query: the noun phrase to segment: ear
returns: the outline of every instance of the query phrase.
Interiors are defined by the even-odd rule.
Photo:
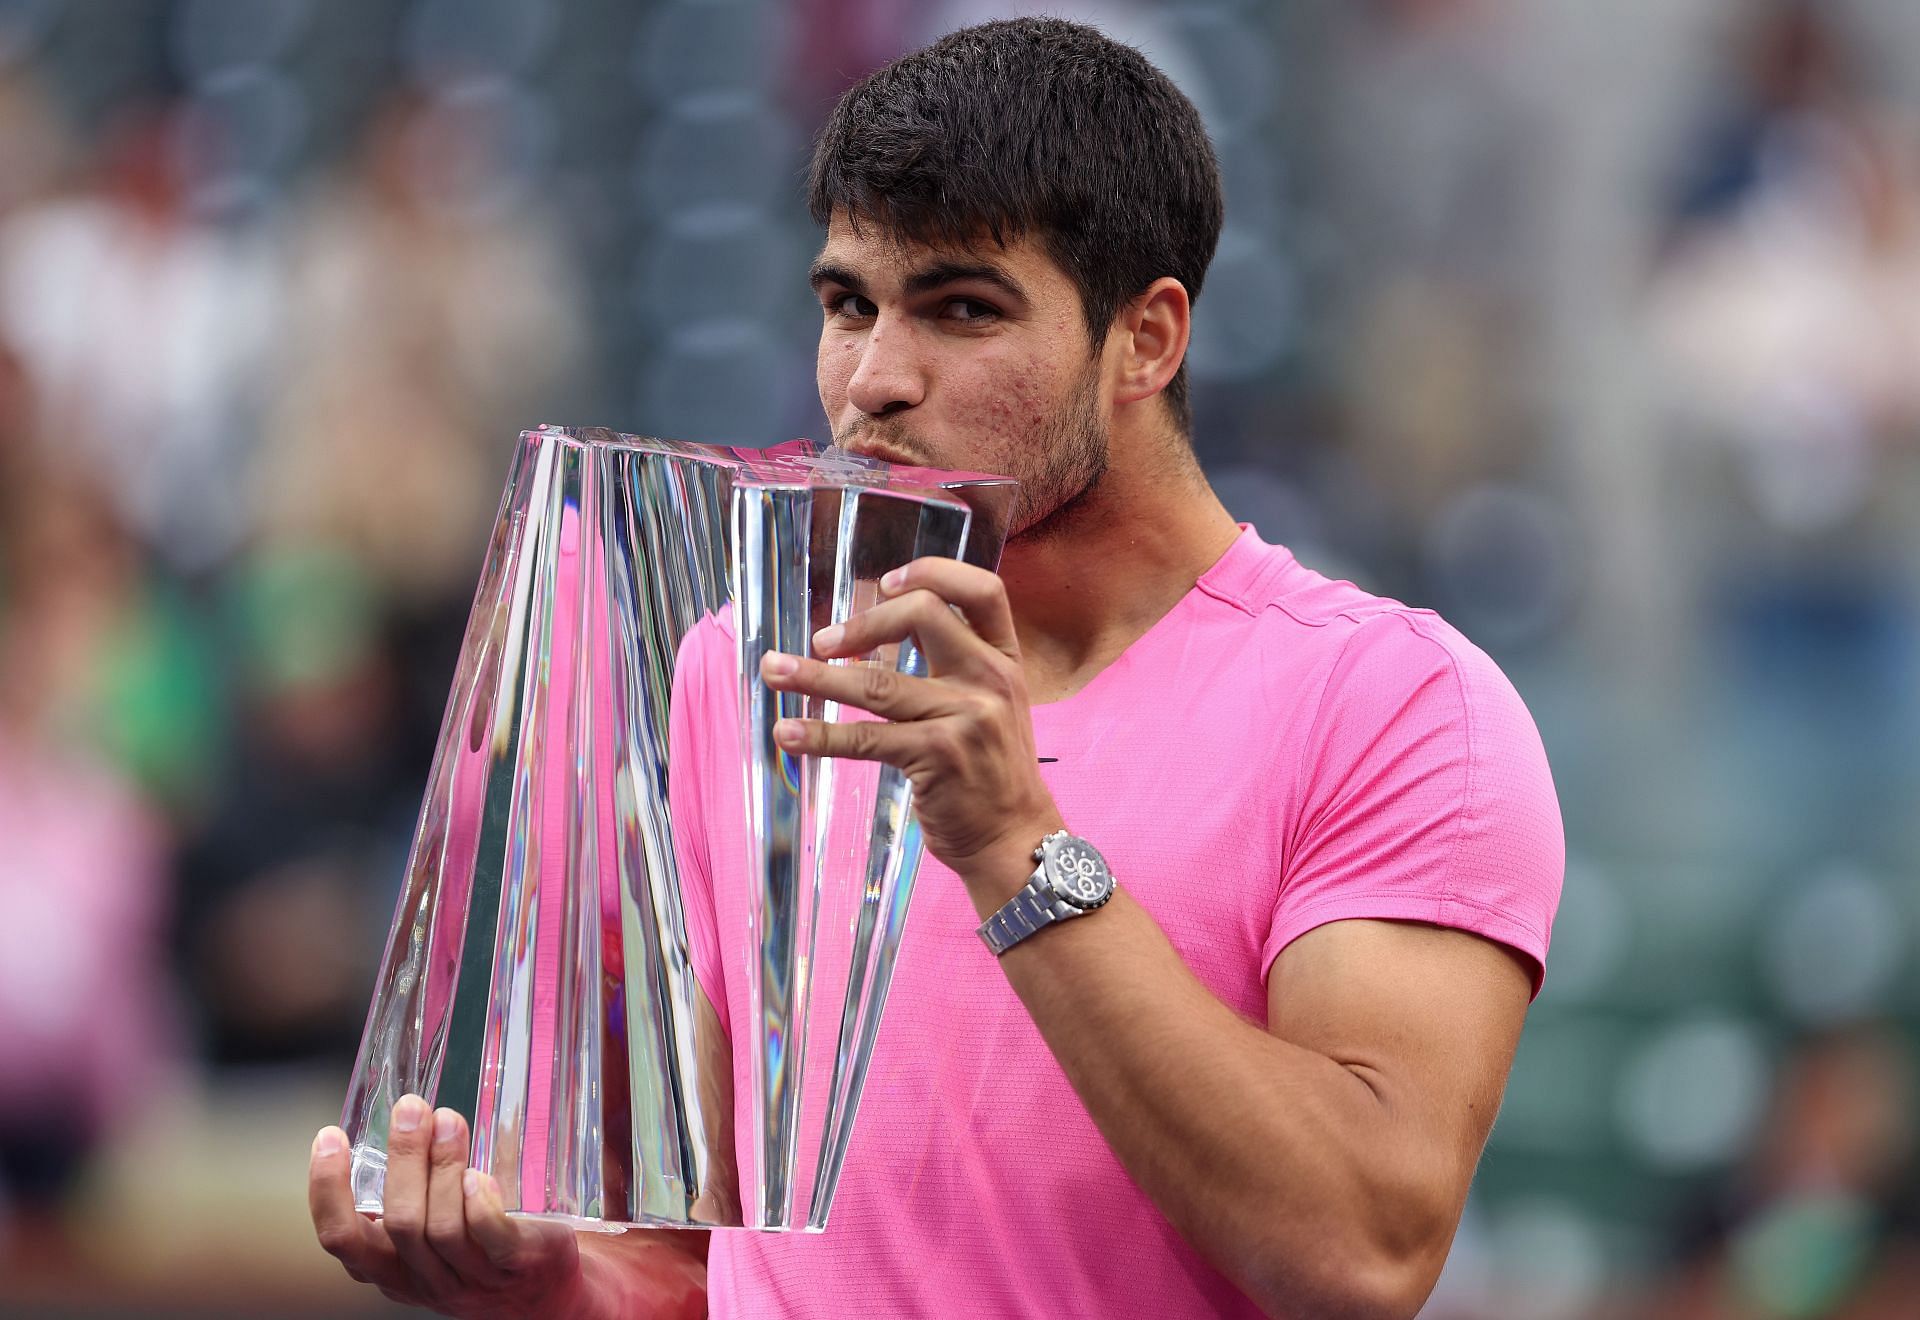
[[[1121,309],[1109,341],[1115,346],[1115,405],[1131,404],[1158,394],[1170,383],[1184,360],[1190,337],[1191,309],[1189,294],[1177,278],[1161,277]]]

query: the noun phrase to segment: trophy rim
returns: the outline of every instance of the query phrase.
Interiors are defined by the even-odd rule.
[[[520,434],[523,443],[554,441],[590,450],[656,454],[708,463],[727,469],[751,485],[776,489],[859,486],[902,496],[948,503],[961,502],[953,492],[966,488],[1016,487],[1017,479],[1005,475],[897,464],[800,437],[761,448],[720,445],[623,432],[600,426],[578,427],[544,422]]]

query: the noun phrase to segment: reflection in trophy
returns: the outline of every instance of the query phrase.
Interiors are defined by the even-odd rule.
[[[904,775],[875,763],[796,758],[775,747],[771,728],[779,717],[873,718],[766,688],[758,664],[768,649],[807,654],[812,632],[875,604],[879,575],[925,554],[994,566],[1005,537],[1014,484],[1005,479],[890,466],[801,442],[755,452],[545,426],[522,437],[487,554],[344,1114],[360,1208],[380,1209],[390,1106],[408,1091],[466,1114],[474,1137],[470,1163],[498,1179],[510,1208],[590,1226],[824,1228],[886,998],[921,850]],[[738,762],[746,807],[738,819],[694,812],[691,765]],[[713,888],[742,888],[751,965],[717,967]],[[745,831],[748,875],[707,877],[702,831]],[[924,672],[911,642],[849,662]],[[743,977],[748,1020],[727,1022],[719,984]]]

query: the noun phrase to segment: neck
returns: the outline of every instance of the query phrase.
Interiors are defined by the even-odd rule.
[[[1037,526],[1008,541],[1000,568],[1020,641],[1031,699],[1038,704],[1073,694],[1165,615],[1221,557],[1239,533],[1235,523],[1208,485],[1182,439],[1128,446],[1116,435],[1110,467],[1096,487]]]

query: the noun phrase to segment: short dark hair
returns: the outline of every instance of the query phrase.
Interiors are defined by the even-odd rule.
[[[824,227],[837,207],[910,241],[965,246],[988,236],[1002,246],[1031,234],[1075,284],[1096,351],[1123,306],[1161,276],[1173,276],[1196,298],[1219,239],[1224,207],[1217,163],[1203,123],[1189,99],[1137,50],[1084,25],[1053,18],[1019,18],[963,28],[876,71],[843,95],[817,139],[809,176],[809,211]],[[1164,394],[1182,432],[1191,427],[1184,362]]]

